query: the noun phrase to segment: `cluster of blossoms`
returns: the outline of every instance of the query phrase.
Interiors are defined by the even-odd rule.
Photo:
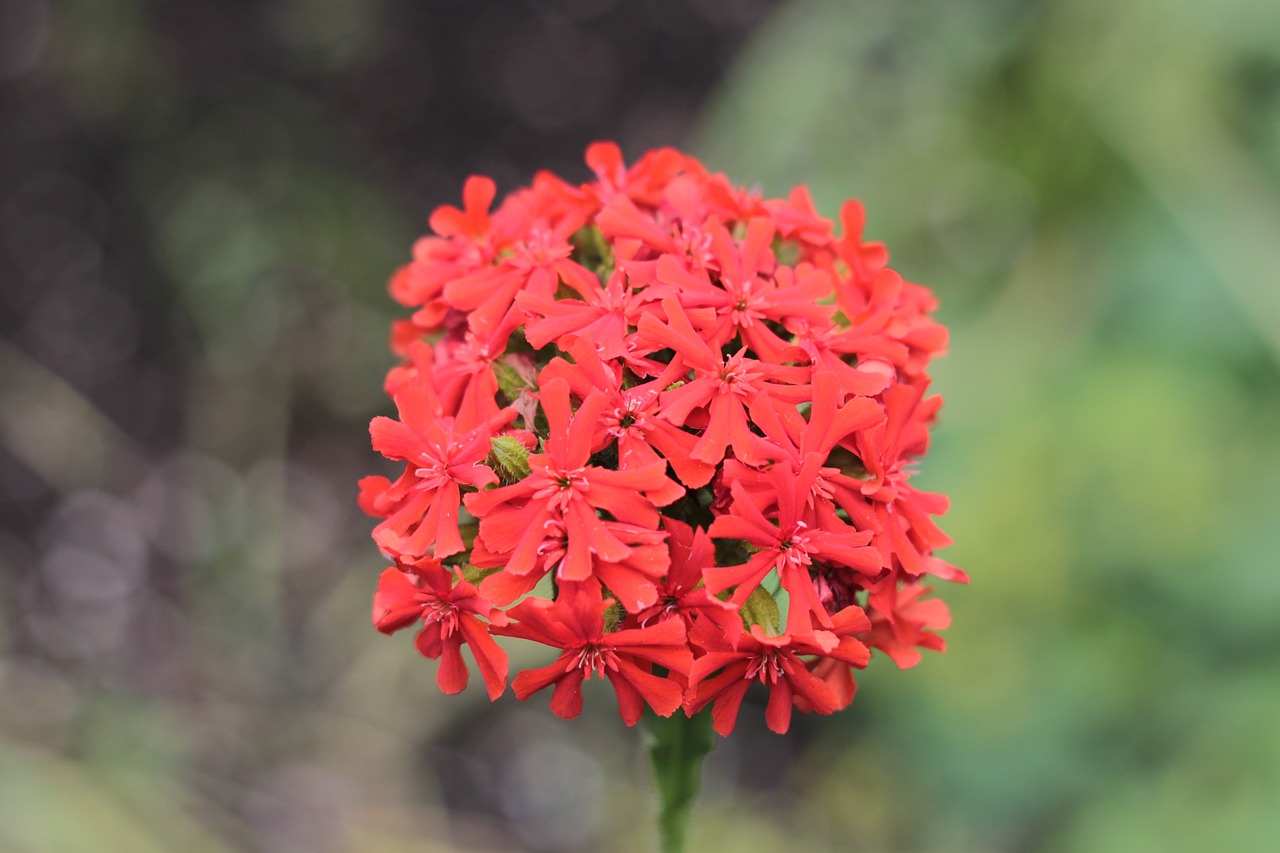
[[[951,542],[930,518],[946,511],[947,499],[910,486],[910,465],[924,454],[940,397],[927,397],[927,363],[946,343],[946,330],[930,318],[933,296],[890,270],[883,246],[862,241],[863,209],[854,200],[843,205],[839,238],[802,187],[783,201],[744,191],[675,149],[651,151],[628,169],[615,144],[596,143],[585,154],[596,180],[578,187],[545,172],[490,211],[496,186],[484,176],[466,181],[463,208],[440,207],[389,290],[413,314],[394,325],[391,347],[403,360],[386,378],[400,418],[377,417],[370,426],[374,450],[405,465],[397,480],[371,476],[361,481],[361,506],[381,520],[372,536],[394,565],[383,571],[374,600],[374,623],[385,633],[416,625],[418,651],[439,662],[438,685],[447,694],[463,690],[469,678],[460,648],[467,644],[492,699],[507,687],[508,660],[494,635],[521,638],[562,650],[553,664],[519,673],[511,684],[518,699],[554,685],[551,710],[567,719],[580,713],[582,680],[597,674],[611,681],[625,723],[635,724],[646,705],[661,716],[710,708],[716,732],[728,735],[751,683],[768,687],[767,725],[777,733],[788,729],[793,707],[826,715],[851,703],[856,688],[852,670],[866,665],[874,647],[905,668],[919,660],[919,648],[941,649],[947,609],[927,595],[926,576],[964,582],[964,574],[932,553]]]

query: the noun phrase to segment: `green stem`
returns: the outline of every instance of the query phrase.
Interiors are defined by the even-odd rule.
[[[690,718],[680,711],[666,719],[646,712],[645,726],[650,736],[648,749],[660,801],[659,828],[663,853],[683,853],[689,816],[699,789],[702,761],[714,745],[709,709]]]

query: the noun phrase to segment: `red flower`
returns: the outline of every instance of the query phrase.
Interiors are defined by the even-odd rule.
[[[741,630],[741,620],[736,607],[710,594],[703,582],[705,571],[715,565],[714,546],[704,530],[692,528],[687,524],[668,518],[663,523],[669,535],[670,549],[670,565],[656,602],[647,607],[634,610],[636,622],[642,626],[664,619],[678,617],[689,627],[695,618],[702,617],[716,623],[726,636],[733,636]]]
[[[879,530],[875,541],[886,562],[893,559],[911,579],[926,572],[950,580],[964,582],[968,578],[961,570],[932,555],[933,550],[949,545],[952,541],[929,517],[945,513],[950,505],[945,496],[919,491],[908,484],[909,464],[928,448],[928,425],[941,402],[941,398],[922,399],[925,386],[896,385],[885,393],[887,418],[883,424],[857,435],[859,454],[871,477],[861,490],[875,502]]]
[[[399,269],[389,284],[391,295],[402,304],[411,307],[422,306],[413,318],[413,323],[423,330],[434,330],[444,317],[449,305],[440,298],[445,284],[454,279],[465,276],[487,264],[493,256],[494,248],[490,235],[491,225],[488,210],[496,191],[493,181],[485,177],[473,176],[467,180],[463,193],[465,211],[449,205],[440,206],[431,216],[430,225],[440,237],[424,237],[415,243],[412,262]]]
[[[435,346],[436,356],[431,373],[431,381],[437,391],[444,412],[454,414],[466,423],[474,424],[488,421],[498,413],[497,396],[500,387],[493,367],[503,356],[519,318],[513,314],[486,335],[459,330],[458,334],[443,339]]]
[[[862,234],[866,219],[865,210],[862,204],[854,199],[844,203],[841,208],[840,217],[844,232],[843,237],[836,241],[836,249],[839,256],[848,266],[851,272],[851,284],[862,285],[871,279],[873,274],[884,268],[888,260],[888,253],[882,243],[863,243]]]
[[[812,248],[825,247],[832,242],[831,233],[833,229],[832,223],[817,212],[807,187],[799,186],[792,190],[787,200],[769,200],[762,203],[777,230],[782,237]]]
[[[869,594],[869,603],[872,610],[871,629],[867,639],[868,644],[883,651],[901,668],[908,668],[917,664],[921,658],[918,648],[926,648],[938,651],[945,651],[945,641],[932,630],[945,629],[950,623],[950,616],[946,604],[938,599],[921,599],[932,590],[928,587],[912,584],[900,587],[896,584],[881,583]]]
[[[726,642],[705,621],[695,626],[693,640],[707,649],[707,653],[695,660],[689,674],[689,689],[686,707],[691,716],[712,702],[713,729],[726,738],[734,729],[739,708],[751,683],[757,681],[769,687],[770,693],[766,711],[766,722],[772,731],[781,734],[788,731],[793,704],[797,698],[802,699],[810,710],[820,714],[830,714],[838,708],[838,700],[830,685],[810,673],[799,653],[831,651],[838,644],[833,634],[823,631],[768,636],[760,625],[753,626],[750,633],[740,636],[735,648]]]
[[[830,686],[836,698],[836,710],[843,709],[852,703],[857,687],[851,670],[864,668],[870,660],[870,649],[859,637],[865,637],[871,628],[871,624],[861,607],[850,605],[833,613],[831,627],[827,630],[836,636],[838,642],[834,649],[811,647],[806,651],[819,655],[807,664],[811,672]],[[796,706],[806,713],[812,710],[802,697],[797,697]]]
[[[596,142],[587,148],[585,160],[599,180],[593,189],[598,197],[605,201],[621,193],[644,203],[652,204],[660,201],[663,188],[673,179],[686,164],[686,158],[673,148],[658,149],[647,153],[629,169],[625,166],[620,150],[616,144],[609,142]]]
[[[831,374],[815,370],[813,379],[814,397],[808,420],[803,419],[796,407],[765,397],[757,398],[750,410],[753,423],[765,434],[761,452],[780,463],[789,464],[796,473],[796,482],[805,486],[796,490],[804,502],[803,520],[830,530],[839,530],[845,527],[836,510],[843,510],[851,523],[864,530],[876,526],[875,516],[863,493],[863,481],[830,464],[832,452],[841,441],[883,423],[885,416],[879,405],[869,398],[855,397],[841,403],[837,382]],[[762,493],[772,489],[770,477],[760,472],[743,472],[740,482],[764,504]]]
[[[777,526],[767,519],[744,489],[735,482],[731,487],[733,498],[730,513],[716,518],[708,531],[711,537],[746,542],[758,549],[743,565],[708,569],[704,574],[708,588],[712,593],[737,587],[730,600],[741,606],[769,572],[777,570],[782,585],[789,594],[788,625],[799,631],[810,631],[814,615],[823,626],[830,623],[810,575],[816,561],[834,564],[872,575],[879,574],[880,558],[873,548],[865,547],[872,537],[870,531],[847,530],[835,532],[820,528],[812,528],[800,519],[803,498],[796,494],[794,472],[783,466],[775,466],[772,479],[778,491],[779,505]]]
[[[649,495],[663,489],[667,482],[664,463],[623,471],[588,465],[592,437],[607,400],[601,392],[589,395],[575,415],[571,410],[568,384],[556,378],[541,386],[541,404],[549,425],[546,453],[529,456],[530,475],[514,485],[469,495],[465,499],[466,508],[480,520],[480,536],[489,550],[509,555],[506,571],[520,575],[534,570],[539,549],[549,538],[549,522],[559,525],[567,534],[567,552],[559,576],[566,580],[581,581],[591,576],[593,557],[610,562],[624,561],[633,551],[598,520],[596,509],[605,510],[620,522],[655,528],[660,517]]]
[[[416,639],[416,647],[427,658],[441,660],[436,679],[440,688],[446,694],[458,693],[466,687],[469,674],[461,655],[461,644],[469,645],[492,701],[505,690],[508,666],[507,657],[488,631],[506,624],[507,616],[489,604],[472,585],[454,575],[435,560],[402,563],[402,568],[388,567],[381,575],[373,605],[373,622],[379,631],[390,634],[417,622],[424,624]]]
[[[544,378],[564,378],[575,395],[583,399],[595,391],[603,391],[608,397],[593,447],[605,446],[616,439],[620,471],[648,466],[664,458],[669,461],[678,479],[688,487],[697,488],[707,484],[716,470],[715,466],[693,458],[692,453],[697,437],[679,428],[660,416],[659,398],[661,390],[673,384],[684,372],[681,364],[670,365],[654,380],[624,389],[617,371],[606,364],[592,347],[579,340],[568,349],[575,362],[554,359],[543,372]]]
[[[388,458],[409,462],[400,478],[375,497],[371,505],[387,518],[375,529],[374,538],[381,545],[397,553],[422,556],[430,547],[436,557],[445,557],[465,550],[458,526],[461,487],[479,488],[498,482],[494,471],[482,464],[490,452],[491,424],[482,424],[458,436],[455,419],[440,417],[441,405],[426,378],[419,377],[401,384],[394,396],[401,420],[375,417],[370,426],[373,448]]]
[[[463,192],[464,210],[448,205],[443,205],[435,210],[430,219],[431,228],[440,236],[464,238],[474,243],[482,243],[489,235],[491,224],[488,212],[496,193],[496,186],[490,177],[472,176],[466,181]]]
[[[523,240],[515,244],[510,255],[498,265],[450,282],[445,288],[444,296],[452,308],[466,312],[472,330],[484,333],[496,328],[511,308],[518,293],[525,292],[546,298],[552,298],[560,281],[588,297],[593,285],[598,289],[598,284],[593,274],[569,258],[573,250],[565,235],[540,229],[532,232]]]
[[[674,679],[652,673],[652,664],[684,677],[693,661],[682,621],[668,620],[646,627],[605,632],[606,600],[580,594],[561,596],[556,602],[530,598],[512,608],[509,615],[518,621],[495,632],[534,641],[564,650],[554,663],[538,669],[521,672],[512,684],[516,697],[522,700],[547,687],[555,684],[551,710],[567,720],[576,717],[582,709],[581,683],[593,675],[610,679],[617,695],[621,715],[627,726],[636,724],[646,704],[661,716],[669,716],[681,705],[683,689]]]
[[[770,378],[797,378],[804,373],[796,369],[765,364],[745,356],[745,348],[727,358],[694,329],[681,305],[671,296],[662,301],[669,321],[664,324],[648,313],[640,318],[639,331],[643,338],[674,351],[683,364],[693,369],[693,380],[662,393],[662,416],[677,426],[684,425],[695,411],[706,413],[705,426],[691,453],[692,458],[712,464],[722,461],[730,445],[738,458],[761,462],[745,408],[761,392],[779,393],[779,387],[768,384]],[[803,389],[786,389],[794,399],[804,399]]]
[[[586,585],[598,594],[605,587],[630,610],[635,611],[651,606],[658,599],[658,584],[671,563],[662,532],[609,521],[599,522],[605,532],[625,545],[630,551],[618,560],[596,560],[591,576],[579,581],[569,580],[561,569],[569,553],[568,534],[562,522],[549,520],[546,524],[533,569],[526,573],[500,571],[485,578],[481,585],[482,592],[496,604],[506,606],[531,591],[547,573],[554,572],[558,583]],[[505,568],[509,566],[509,557],[489,551],[480,540],[472,550],[472,562],[480,568]]]
[[[682,306],[691,309],[705,307],[715,310],[716,322],[708,332],[708,341],[715,346],[724,346],[737,335],[760,357],[776,363],[787,345],[768,325],[768,321],[780,323],[793,318],[822,323],[834,314],[834,307],[818,303],[831,294],[831,284],[827,274],[809,267],[798,280],[793,269],[779,267],[770,248],[775,233],[773,224],[768,219],[750,219],[741,248],[737,245],[723,224],[713,219],[706,226],[718,267],[716,285],[705,275],[687,271],[677,255],[667,254],[658,262],[657,281],[676,287]]]
[[[541,349],[552,341],[559,341],[563,348],[572,348],[578,340],[589,340],[600,357],[607,359],[619,358],[627,353],[626,333],[640,315],[643,298],[632,291],[627,283],[625,274],[620,270],[614,272],[603,289],[593,278],[583,284],[584,300],[554,299],[542,294],[527,291],[517,294],[516,301],[527,314],[526,337],[535,348]]]

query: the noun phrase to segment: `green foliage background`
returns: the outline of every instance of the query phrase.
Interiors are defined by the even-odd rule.
[[[693,850],[1262,851],[1280,848],[1280,68],[1280,5],[1254,0],[1067,0],[981,3],[797,0],[778,8],[739,57],[686,143],[712,167],[773,194],[804,182],[827,215],[849,196],[866,203],[869,237],[887,242],[898,270],[936,290],[953,342],[934,379],[947,404],[919,481],[952,497],[950,559],[972,573],[972,585],[940,589],[954,611],[948,651],[905,673],[875,660],[850,711],[802,725],[793,745],[746,737],[714,761],[691,834]],[[63,493],[128,516],[154,493],[185,496],[166,594],[180,604],[180,658],[156,657],[172,670],[111,675],[110,655],[63,668],[40,664],[19,645],[14,606],[0,620],[0,851],[461,850],[647,850],[654,841],[642,753],[601,692],[580,724],[563,727],[538,702],[490,717],[481,693],[446,700],[435,693],[430,665],[367,628],[367,603],[380,565],[351,506],[355,476],[371,467],[361,423],[388,408],[380,393],[390,306],[382,286],[421,225],[341,153],[343,127],[297,90],[257,91],[212,114],[188,114],[155,62],[132,7],[78,3],[53,32],[50,59],[82,109],[110,128],[147,128],[130,139],[129,174],[142,226],[155,232],[170,319],[192,341],[185,420],[171,456],[160,464],[15,346],[2,348],[8,448]],[[299,57],[340,63],[355,4],[329,3],[330,17],[290,12]],[[454,794],[455,771],[481,759],[447,749],[459,738],[494,769],[487,785]],[[0,594],[18,601],[19,550],[8,549]],[[316,419],[329,430],[299,443],[298,424]],[[92,596],[62,631],[92,619]],[[490,823],[533,827],[502,835]]]
[[[1280,843],[1280,556],[1280,371],[1280,8],[1260,3],[1078,2],[1054,3],[795,3],[776,19],[744,58],[704,125],[699,150],[731,174],[756,176],[770,191],[804,181],[826,211],[848,194],[865,200],[871,233],[887,242],[901,270],[937,289],[954,339],[934,385],[948,401],[922,480],[952,495],[950,558],[971,570],[972,588],[941,591],[954,604],[949,653],[905,677],[879,669],[864,684],[866,722],[824,731],[828,749],[847,749],[845,767],[828,769],[814,787],[833,816],[849,803],[850,849],[1263,850]]]

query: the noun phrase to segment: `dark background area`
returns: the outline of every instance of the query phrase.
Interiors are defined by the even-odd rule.
[[[172,448],[181,438],[182,357],[195,358],[197,318],[178,326],[165,246],[155,228],[193,182],[204,180],[247,197],[250,207],[286,204],[309,190],[337,216],[351,215],[335,186],[306,187],[306,170],[334,170],[394,212],[400,233],[446,199],[453,199],[468,174],[490,174],[508,191],[542,168],[585,180],[580,152],[596,138],[618,139],[632,152],[685,139],[703,101],[769,3],[670,3],[562,2],[509,4],[380,2],[71,3],[57,12],[41,0],[16,0],[5,8],[0,190],[5,198],[4,337],[70,383],[135,439],[153,448]],[[348,283],[372,298],[381,292],[381,273],[374,282]]]
[[[566,724],[536,701],[439,695],[432,665],[369,626],[369,601],[382,565],[354,500],[356,479],[379,469],[366,437],[369,418],[386,412],[388,281],[437,204],[456,203],[467,174],[490,174],[506,192],[544,168],[582,180],[584,145],[611,137],[633,158],[652,145],[682,145],[738,182],[778,196],[805,182],[825,215],[857,196],[902,273],[935,289],[954,339],[933,388],[948,399],[919,483],[952,496],[950,559],[973,574],[971,587],[939,589],[955,613],[948,652],[904,673],[876,658],[852,708],[832,718],[802,718],[785,739],[767,733],[756,703],[712,756],[692,833],[695,850],[1275,850],[1280,824],[1280,324],[1280,7],[1264,2],[1045,0],[1038,2],[546,2],[8,0],[0,5],[0,849],[22,853],[221,851],[638,851],[652,848],[650,785],[637,732],[622,727],[607,690],[588,693],[584,717]],[[538,649],[512,646],[513,668],[543,663]]]

